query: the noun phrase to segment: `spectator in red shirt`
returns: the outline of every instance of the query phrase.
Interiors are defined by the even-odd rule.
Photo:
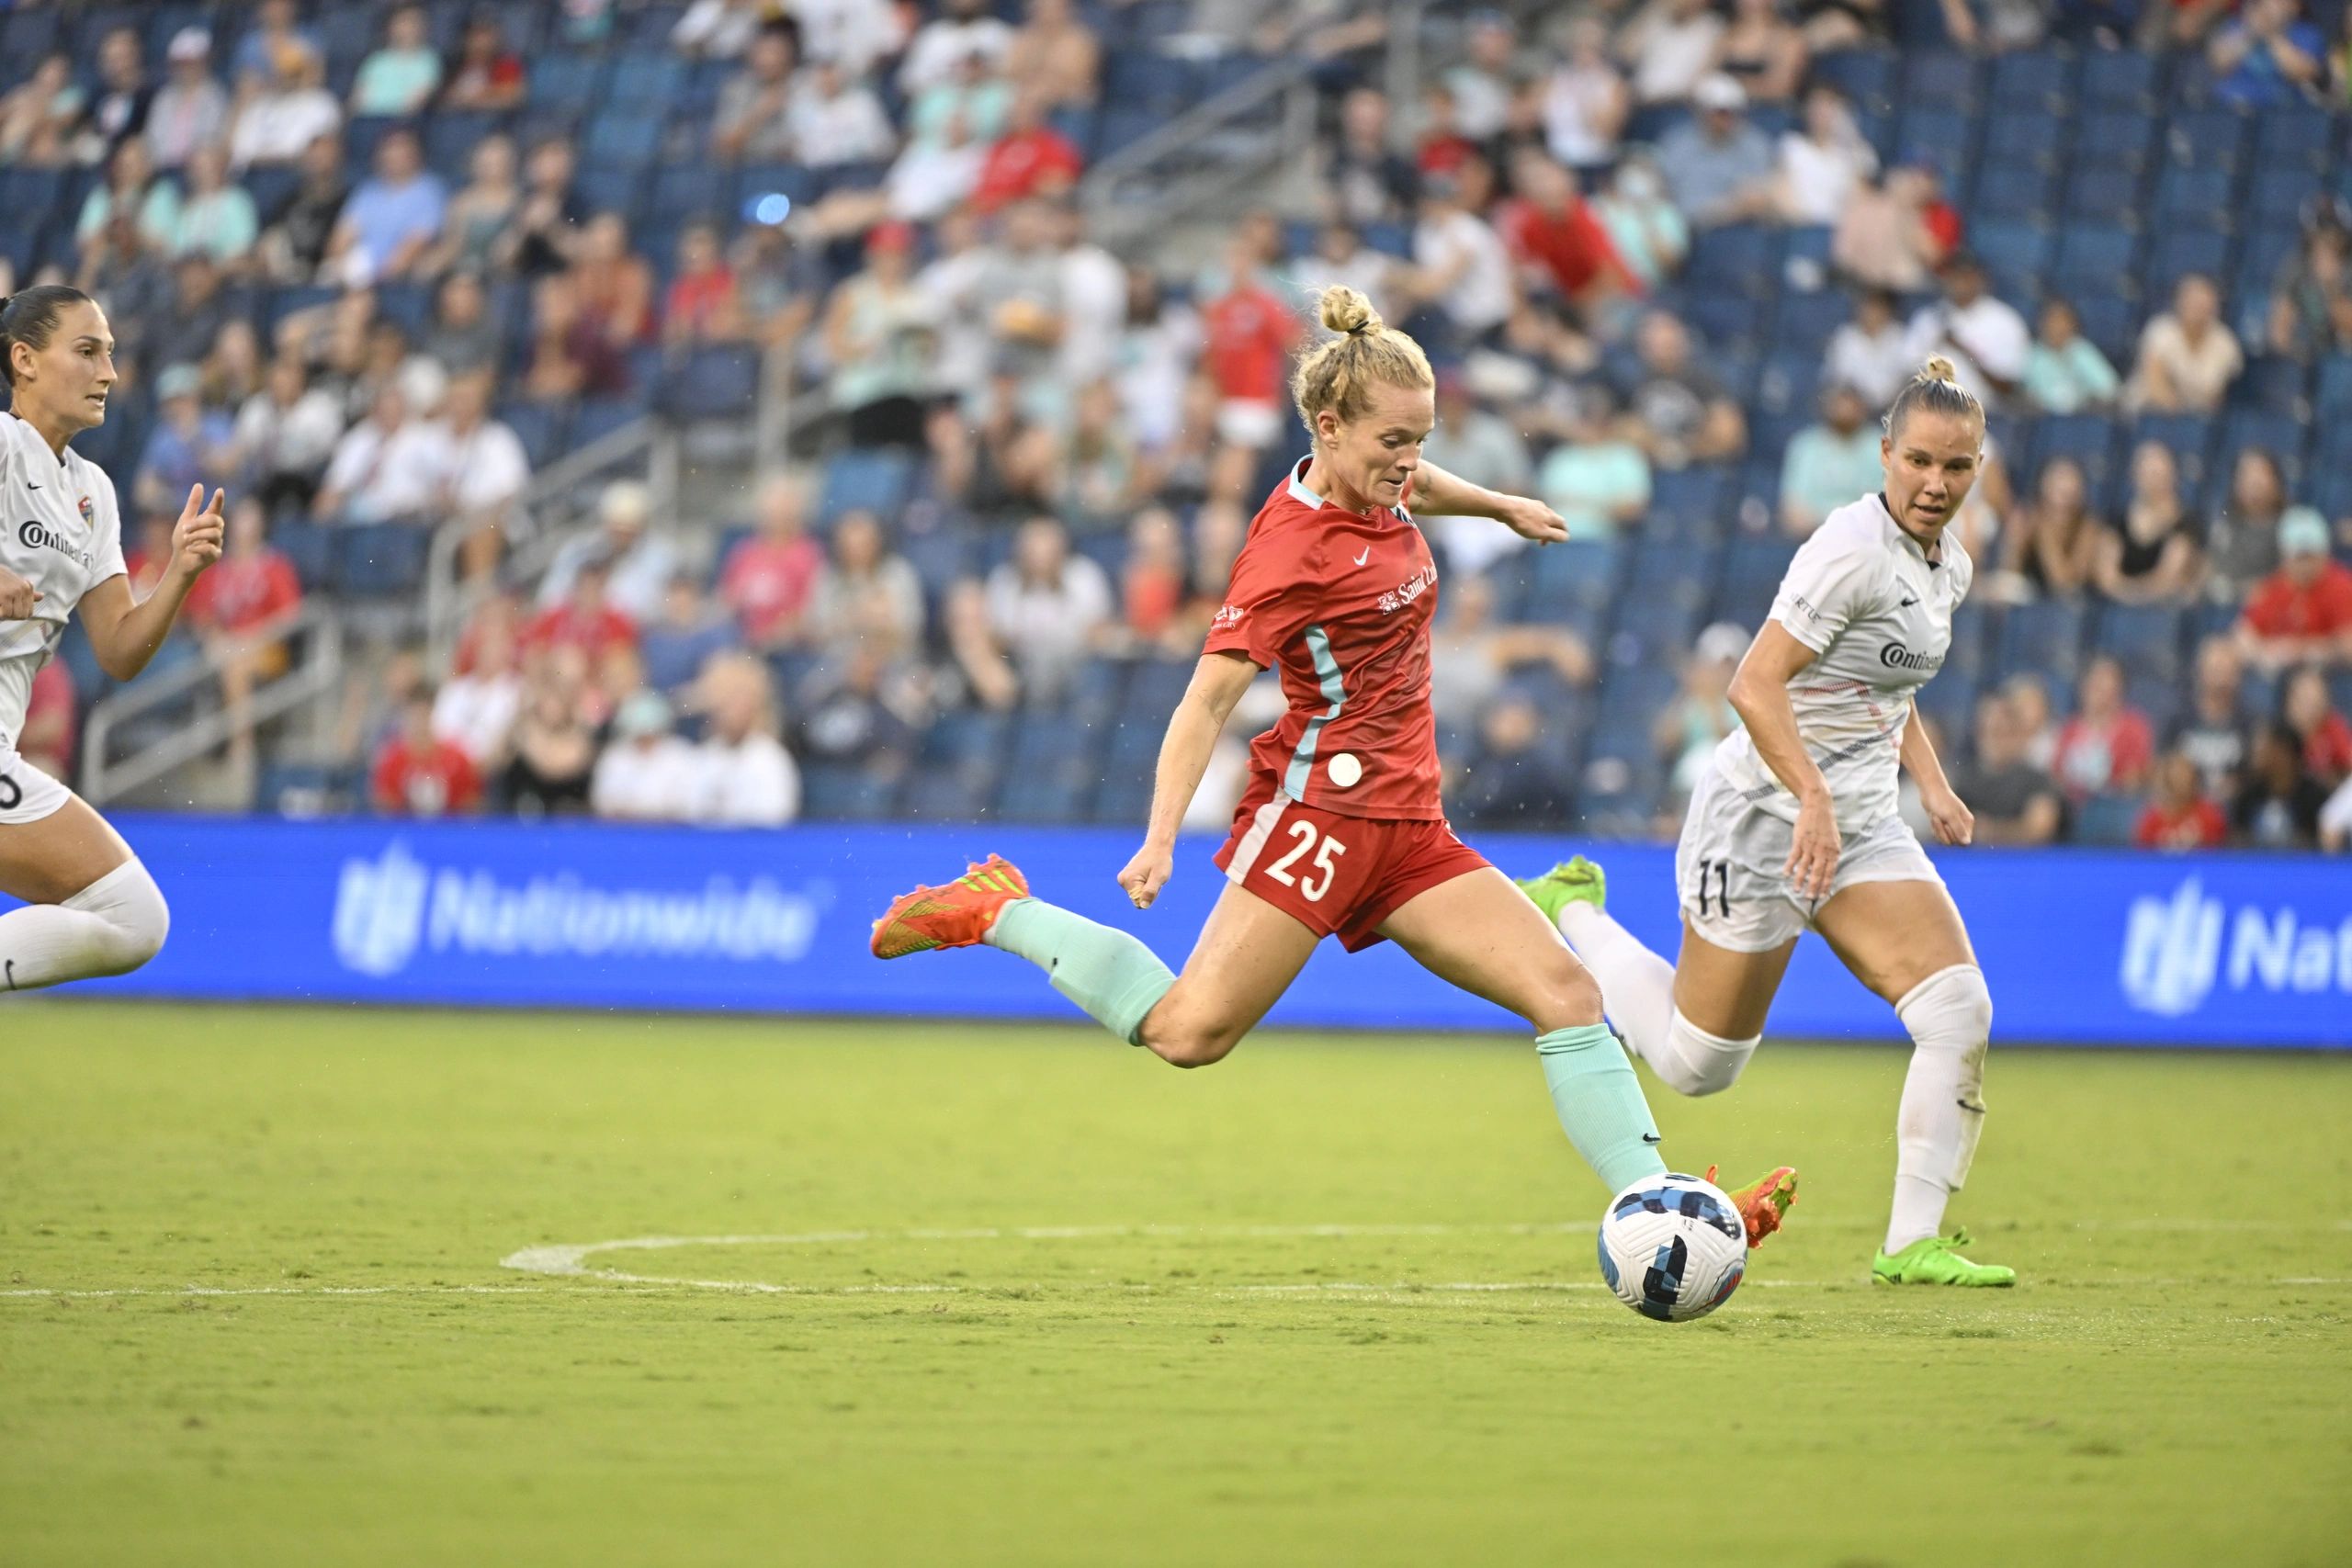
[[[1498,231],[1526,278],[1539,288],[1549,288],[1568,303],[1580,308],[1628,286],[1626,273],[1605,227],[1584,199],[1572,173],[1542,153],[1528,152],[1520,159],[1512,174],[1520,197],[1504,205]]]
[[[1423,176],[1444,176],[1458,174],[1464,163],[1478,153],[1477,144],[1459,130],[1458,103],[1453,92],[1442,85],[1430,87],[1423,96],[1423,121],[1416,153],[1416,165]]]
[[[677,243],[677,273],[663,297],[661,325],[665,344],[673,348],[740,342],[747,336],[735,275],[725,258],[716,227],[706,221],[695,221],[683,229]]]
[[[258,499],[245,496],[230,508],[224,556],[190,591],[181,614],[202,634],[232,637],[246,636],[292,613],[301,604],[301,586],[288,558],[266,543],[266,514]]]
[[[803,640],[803,620],[823,563],[822,552],[806,532],[803,483],[792,475],[777,474],[763,484],[758,500],[758,532],[735,546],[722,565],[718,596],[736,618],[747,641],[763,651],[795,645]]]
[[[616,647],[635,649],[638,633],[633,620],[608,602],[607,592],[611,570],[610,559],[598,556],[581,565],[569,595],[538,614],[526,626],[522,640],[526,651],[571,648],[582,651],[591,667],[601,666],[608,651]]]
[[[1285,385],[1290,355],[1303,335],[1302,325],[1284,299],[1263,284],[1259,256],[1251,241],[1236,240],[1229,257],[1230,279],[1227,290],[1203,308],[1203,324],[1206,342],[1204,363],[1218,391],[1217,431],[1225,441],[1253,451],[1264,448],[1278,437],[1290,415]]]
[[[2154,795],[2143,811],[2134,831],[2134,842],[2142,849],[2180,851],[2220,847],[2226,840],[2229,823],[2217,804],[2200,795],[2198,766],[2186,753],[2177,750],[2167,753],[2156,770]]]
[[[473,764],[460,747],[433,734],[432,718],[435,694],[427,685],[412,694],[403,705],[402,726],[379,753],[372,773],[371,796],[376,808],[384,814],[426,818],[472,812],[481,803],[481,783]]]
[[[526,83],[523,61],[507,48],[497,17],[486,10],[476,12],[467,23],[461,45],[447,69],[440,104],[443,108],[482,111],[501,111],[515,107],[523,99]]]
[[[2304,770],[2332,791],[2352,773],[2352,728],[2334,707],[2325,676],[2319,667],[2306,664],[2289,675],[2281,696],[2280,717],[2301,743]]]
[[[2060,728],[2053,773],[2068,796],[2078,802],[2100,792],[2133,792],[2143,786],[2154,761],[2154,735],[2145,716],[2126,703],[2122,667],[2111,656],[2094,659],[2082,678],[2076,714]]]
[[[1043,97],[1035,90],[1023,90],[1012,105],[1006,133],[989,150],[971,199],[976,210],[989,214],[1013,201],[1061,196],[1074,185],[1084,165],[1080,151],[1048,124]]]
[[[2352,661],[2352,570],[2329,559],[2327,525],[2316,511],[2305,505],[2289,508],[2278,526],[2280,568],[2257,584],[2248,598],[2238,629],[2239,641],[2250,661],[2273,671],[2303,660],[2335,663]]]

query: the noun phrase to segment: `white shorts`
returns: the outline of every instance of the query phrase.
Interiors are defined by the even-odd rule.
[[[17,826],[38,822],[58,812],[72,796],[67,787],[21,758],[6,738],[0,736],[0,826]]]
[[[1864,883],[1921,881],[1941,886],[1943,881],[1914,832],[1894,814],[1859,833],[1845,836],[1830,892],[1822,898],[1802,899],[1793,892],[1783,871],[1793,840],[1793,824],[1748,801],[1711,765],[1693,792],[1677,851],[1676,868],[1680,908],[1697,934],[1714,946],[1740,953],[1776,951],[1809,929],[1820,906],[1848,887]]]

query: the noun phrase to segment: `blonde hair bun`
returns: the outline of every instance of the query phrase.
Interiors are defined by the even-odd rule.
[[[1319,317],[1324,326],[1331,332],[1351,334],[1376,333],[1384,329],[1385,323],[1364,294],[1353,288],[1341,284],[1334,284],[1321,290],[1318,304]]]
[[[1944,355],[1934,355],[1926,360],[1914,378],[1925,382],[1957,383],[1958,378],[1954,363]]]

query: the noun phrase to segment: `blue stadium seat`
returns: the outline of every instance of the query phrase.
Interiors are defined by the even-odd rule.
[[[2319,367],[2316,397],[2316,412],[2322,421],[2328,423],[2352,423],[2352,353],[2340,353],[2324,359]]]
[[[899,551],[914,570],[931,603],[938,604],[955,582],[972,573],[971,543],[964,531],[947,526],[907,532],[899,541]]]
[[[652,177],[649,211],[654,220],[672,223],[706,218],[723,220],[730,216],[735,204],[732,175],[725,169],[703,163],[668,164],[657,168]]]
[[[1732,621],[1749,632],[1759,628],[1769,615],[1780,583],[1797,550],[1797,542],[1775,532],[1762,535],[1743,535],[1734,537],[1726,554],[1724,575],[1712,614],[1713,619]]]
[[[2057,210],[2060,184],[2054,164],[2038,161],[1988,165],[1981,170],[1970,210],[1972,220],[2021,220],[2046,223]]]
[[[384,599],[414,595],[423,585],[432,534],[425,526],[405,523],[348,525],[336,530],[333,544],[332,569],[334,591],[343,596],[363,599]]]
[[[2232,242],[2228,232],[2177,215],[2164,220],[2153,241],[2143,275],[2145,297],[2167,303],[2177,280],[2190,274],[2202,274],[2220,283],[2228,277]]]
[[[422,139],[427,165],[448,184],[453,191],[464,183],[474,149],[483,141],[504,129],[506,116],[491,112],[440,110],[424,121]]]
[[[2182,108],[2172,113],[2166,124],[2166,155],[2171,162],[2181,166],[2204,169],[2233,170],[2239,166],[2250,139],[2248,117],[2233,108]]]
[[[1852,302],[1844,291],[1837,289],[1789,292],[1781,299],[1774,323],[1774,344],[1777,349],[1801,352],[1817,359],[1823,353],[1831,335],[1852,315]]]
[[[2192,496],[2202,490],[2217,433],[2217,422],[2205,416],[2191,414],[2143,414],[2131,432],[2131,446],[2135,448],[2143,441],[2155,440],[2172,450],[2185,491]]]
[[[651,164],[660,149],[665,121],[653,112],[612,108],[598,114],[590,120],[583,155],[584,175],[612,164],[639,170]]]
[[[2039,672],[2054,684],[2071,685],[2079,671],[2087,614],[2082,604],[2066,600],[2044,600],[2007,607],[2001,619],[1996,666],[2001,679],[2026,670]]]
[[[1856,106],[1884,108],[1894,103],[1896,56],[1890,51],[1859,48],[1817,55],[1809,65],[1813,77],[1839,88]]]
[[[2222,230],[2233,224],[2235,215],[2234,174],[2226,168],[2176,164],[2165,166],[2157,182],[2155,211],[2159,226],[2194,226]]]
[[[2055,249],[2055,236],[2048,227],[2028,220],[1989,218],[1974,226],[1968,239],[1972,248],[1984,263],[1996,296],[2019,304],[2038,297]]]
[[[333,559],[334,537],[338,531],[333,525],[315,522],[305,516],[288,515],[269,525],[268,542],[288,560],[304,589],[314,592],[327,589],[333,581]]]
[[[1681,539],[1720,539],[1729,524],[1728,506],[1731,474],[1717,465],[1693,465],[1682,469],[1659,469],[1653,477],[1650,525],[1645,527],[1645,536]]]
[[[2077,163],[2065,188],[2064,208],[2070,224],[2098,223],[2117,226],[2139,220],[2146,184],[2141,169],[2085,159]]]
[[[2070,138],[2076,163],[2112,167],[2144,168],[2151,157],[2157,121],[2152,116],[2139,112],[2095,109],[2075,119]]]
[[[2062,289],[2078,293],[2111,290],[2136,292],[2136,256],[2139,235],[2117,223],[2076,222],[2060,233],[2051,280]]]
[[[876,820],[888,814],[895,795],[894,782],[876,777],[861,767],[841,763],[815,762],[803,767],[801,776],[803,816],[819,820]]]
[[[2294,104],[2269,108],[2261,115],[2256,135],[2256,160],[2258,169],[2292,169],[2316,172],[2332,166],[2335,154],[2336,120],[2325,108],[2314,104]]]
[[[850,449],[834,456],[827,464],[818,507],[819,521],[828,526],[848,510],[868,510],[887,520],[895,519],[911,496],[917,474],[916,460],[903,452],[877,449],[866,450]]]
[[[585,115],[601,101],[606,62],[599,56],[557,51],[531,61],[528,83],[531,106],[535,111],[563,115],[576,118]]]
[[[2256,227],[2285,227],[2299,224],[2304,209],[2324,188],[2319,170],[2298,163],[2273,162],[2266,156],[2253,171],[2247,209]]]
[[[2136,355],[2138,340],[2143,325],[2139,296],[2135,293],[2095,293],[2072,297],[2085,336],[2098,348],[2120,372],[2128,373]]]
[[[1967,54],[1956,52],[1920,52],[1909,54],[1904,59],[1900,94],[1906,109],[1918,107],[1967,110],[1974,108],[1977,94],[1975,62]]]
[[[756,402],[759,373],[758,351],[747,345],[725,344],[696,348],[669,368],[662,379],[658,403],[662,412],[670,419],[685,422],[748,416]]]
[[[1779,288],[1779,231],[1758,223],[1736,223],[1700,231],[1695,237],[1683,276],[1696,301],[1717,290],[1760,299]]]
[[[571,445],[575,447],[583,447],[647,416],[650,412],[650,402],[642,393],[629,392],[610,397],[583,400],[576,410],[571,433]]]
[[[573,192],[578,200],[590,213],[615,212],[634,222],[644,183],[643,167],[619,161],[587,163],[580,171],[573,181]]]
[[[1103,109],[1097,124],[1091,159],[1098,161],[1122,151],[1145,138],[1165,123],[1166,116],[1160,109],[1113,99]]]
[[[2177,683],[2187,673],[2186,649],[2188,613],[2179,606],[2110,604],[2100,610],[2097,630],[2098,651],[2115,657],[2133,673],[2147,673],[2169,683]]]
[[[2076,806],[2073,825],[2073,836],[2076,841],[2091,845],[2120,846],[2131,843],[2144,804],[2138,796],[2103,793],[2090,797]]]
[[[417,342],[428,326],[433,304],[431,288],[426,284],[413,282],[385,282],[376,286],[375,293],[378,319],[398,326],[413,345]]]
[[[28,234],[54,217],[71,222],[79,213],[65,211],[66,176],[62,169],[25,166],[0,167],[0,211],[6,211],[10,229]]]
[[[2054,49],[2013,51],[1996,58],[1989,71],[1989,96],[1996,113],[1988,118],[1988,131],[2007,120],[2030,114],[2055,115],[2068,111],[2075,74],[2074,58],[2067,52]]]
[[[639,113],[664,107],[684,91],[688,73],[686,64],[675,55],[665,51],[658,53],[623,54],[616,61],[604,94],[605,103],[611,108]]]
[[[1576,539],[1535,552],[1527,610],[1530,618],[1555,622],[1585,619],[1603,613],[1618,594],[1628,550],[1621,540],[1611,539]]]
[[[495,415],[513,431],[535,470],[543,468],[561,452],[564,443],[564,425],[569,408],[535,402],[519,401],[500,405]]]
[[[1932,167],[1942,178],[1949,192],[1957,193],[1963,189],[1971,165],[1975,127],[1973,114],[1962,108],[1905,103],[1897,141],[1896,162]]]
[[[2303,468],[2307,422],[2293,414],[2246,409],[2227,414],[2214,467],[2217,483],[2225,484],[2239,453],[2253,447],[2267,450],[2278,460],[2290,492],[2298,489]]]
[[[2084,59],[2078,91],[2081,101],[2093,110],[2132,110],[2144,113],[2154,109],[2163,88],[2162,63],[2158,57],[2140,51],[2098,50],[2088,52]]]
[[[1105,62],[1103,94],[1105,102],[1161,111],[1180,110],[1196,101],[1198,74],[1191,62],[1161,54],[1152,50],[1136,50],[1115,54]]]
[[[1770,306],[1768,301],[1712,287],[1690,299],[1680,312],[1686,323],[1694,328],[1701,342],[1713,351],[1710,357],[1718,360],[1726,355],[1745,359],[1753,355],[1765,335]]]
[[[987,818],[989,796],[987,788],[960,774],[919,767],[910,771],[898,803],[898,811],[911,819],[927,822],[971,822]]]
[[[2311,379],[2307,367],[2291,359],[2265,354],[2249,360],[2244,373],[2231,389],[2231,400],[2236,406],[2286,416],[2307,417]]]
[[[0,58],[17,63],[11,73],[8,85],[13,85],[55,47],[59,29],[59,12],[55,7],[16,8],[0,15]]]

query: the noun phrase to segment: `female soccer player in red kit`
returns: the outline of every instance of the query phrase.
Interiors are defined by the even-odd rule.
[[[874,927],[877,957],[984,942],[1024,956],[1046,971],[1054,986],[1115,1034],[1180,1066],[1203,1066],[1227,1056],[1283,992],[1326,935],[1352,951],[1392,939],[1431,972],[1529,1021],[1564,1130],[1612,1192],[1666,1169],[1637,1077],[1602,1018],[1600,987],[1525,895],[1450,830],[1440,799],[1429,649],[1439,571],[1410,511],[1490,517],[1539,543],[1566,538],[1565,524],[1541,502],[1476,488],[1419,460],[1434,419],[1433,375],[1414,340],[1385,326],[1357,290],[1333,286],[1321,296],[1322,321],[1340,335],[1305,356],[1291,388],[1314,445],[1255,517],[1195,672],[1162,743],[1146,841],[1117,878],[1137,908],[1148,908],[1172,874],[1175,835],[1227,716],[1261,668],[1278,668],[1289,711],[1252,745],[1250,784],[1216,862],[1228,881],[1181,976],[1134,938],[1032,897],[1019,870],[995,855],[956,882],[902,896]],[[1794,1172],[1784,1168],[1736,1194],[1753,1241],[1771,1232],[1794,1195]]]

